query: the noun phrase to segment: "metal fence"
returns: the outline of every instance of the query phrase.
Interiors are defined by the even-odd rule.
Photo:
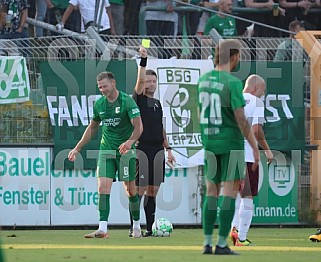
[[[215,42],[211,37],[187,36],[168,37],[150,36],[101,36],[103,43],[98,42],[82,34],[81,36],[56,36],[18,40],[0,40],[0,55],[21,55],[26,57],[31,87],[31,102],[22,104],[0,105],[0,144],[39,144],[52,142],[52,135],[39,68],[39,62],[51,60],[60,61],[92,59],[115,59],[119,60],[132,59],[137,55],[137,47],[142,43],[142,39],[147,38],[151,40],[149,51],[150,57],[159,58],[200,59],[212,59]],[[284,38],[239,38],[243,46],[241,60],[246,61],[272,61],[279,44],[288,39]],[[310,222],[311,216],[309,212],[310,190],[310,147],[307,145],[299,175],[299,206],[301,222]],[[291,54],[293,61],[301,61],[305,59],[306,79],[305,93],[307,142],[309,139],[309,101],[310,96],[309,83],[309,60],[297,41],[293,39],[293,48]],[[104,50],[98,48],[103,44]]]
[[[29,59],[36,60],[76,60],[96,58],[101,59],[132,59],[137,53],[137,47],[142,44],[142,39],[148,38],[150,41],[149,55],[156,58],[169,58],[174,57],[182,59],[206,59],[213,54],[213,49],[216,43],[211,37],[205,36],[178,36],[174,37],[170,36],[114,36],[100,35],[103,41],[104,51],[96,50],[100,42],[82,35],[82,37],[68,36],[55,36],[36,38],[9,40],[0,40],[0,55],[21,55]],[[242,52],[242,60],[247,60],[268,61],[273,60],[276,51],[279,44],[288,38],[255,38],[238,38],[241,42],[243,47]],[[299,43],[293,39],[292,56],[292,61],[302,61],[304,52]]]

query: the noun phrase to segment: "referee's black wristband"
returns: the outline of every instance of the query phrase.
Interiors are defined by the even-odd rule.
[[[168,150],[172,150],[172,147],[168,147],[167,146],[166,151]]]
[[[140,64],[141,67],[146,67],[147,63],[147,57],[143,58],[145,57],[141,57]]]

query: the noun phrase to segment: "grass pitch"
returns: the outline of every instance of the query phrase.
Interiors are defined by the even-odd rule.
[[[321,243],[312,243],[308,238],[317,229],[294,228],[277,229],[275,228],[251,228],[248,237],[256,245],[249,247],[230,247],[234,250],[240,253],[240,256],[221,256],[201,255],[203,238],[201,229],[175,229],[171,237],[153,237],[134,239],[128,237],[128,230],[111,228],[109,231],[110,236],[109,239],[84,239],[83,235],[91,231],[77,230],[27,230],[1,231],[1,235],[2,247],[5,258],[5,262],[18,261],[30,262],[85,261],[115,261],[119,262],[124,261],[148,261],[157,262],[182,261],[186,262],[191,261],[195,262],[204,261],[233,261],[243,262],[258,261],[262,262],[269,261],[301,261],[312,262],[316,261],[320,262],[321,256]],[[217,229],[214,230],[214,244],[216,237]]]

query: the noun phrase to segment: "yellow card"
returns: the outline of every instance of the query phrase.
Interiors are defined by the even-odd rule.
[[[148,39],[142,39],[142,46],[146,47],[144,48],[149,48],[150,46],[150,40]]]

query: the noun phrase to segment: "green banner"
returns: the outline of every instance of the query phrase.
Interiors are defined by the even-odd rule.
[[[51,61],[42,62],[40,66],[50,119],[53,130],[54,150],[54,169],[58,170],[74,168],[79,169],[95,169],[101,134],[99,128],[99,132],[85,148],[81,152],[82,158],[78,157],[76,162],[73,163],[67,160],[68,152],[74,147],[81,137],[92,117],[92,110],[94,102],[100,97],[99,91],[97,87],[96,76],[103,71],[112,71],[115,77],[117,88],[123,92],[131,93],[134,87],[136,79],[137,71],[136,61],[129,60],[123,61],[103,61],[87,60],[85,61],[73,61],[69,62]]]
[[[239,71],[233,73],[245,82],[247,76],[254,73],[259,75],[265,79],[267,87],[265,98],[265,115],[266,121],[264,128],[265,135],[271,149],[283,152],[288,152],[292,150],[304,150],[305,146],[305,124],[304,95],[304,68],[302,62],[278,62],[280,63],[261,61],[263,62],[242,62]]]
[[[262,166],[260,166],[259,191],[258,196],[254,198],[254,202],[253,223],[264,224],[283,224],[287,223],[289,224],[298,222],[299,215],[298,206],[298,172],[301,160],[301,150],[294,150],[289,153],[289,155],[284,154],[279,151],[273,151],[275,159],[268,167],[265,161],[261,161]],[[260,159],[264,159],[264,155],[262,154]]]
[[[25,58],[18,56],[13,56],[9,57],[1,56],[0,59],[0,104],[19,103],[29,101],[30,88],[29,77]]]
[[[131,94],[136,81],[137,69],[136,60],[97,62],[93,60],[85,61],[74,61],[68,62],[52,61],[42,62],[40,67],[47,99],[49,114],[54,134],[54,149],[55,169],[74,168],[73,164],[66,160],[68,152],[80,139],[92,116],[92,106],[96,99],[100,96],[96,84],[96,75],[102,71],[109,70],[115,74],[118,89]],[[264,127],[266,137],[270,145],[271,149],[286,152],[293,150],[303,150],[305,145],[304,120],[303,89],[303,63],[242,62],[241,69],[234,74],[244,81],[249,74],[255,73],[261,75],[267,81],[267,90],[265,98],[266,112],[266,123]],[[88,146],[81,152],[83,157],[75,168],[95,168],[100,134],[98,134]],[[166,119],[172,119],[172,110],[166,110],[170,107],[164,102],[164,112]],[[156,68],[165,68],[161,60],[154,60],[159,64]],[[160,94],[161,97],[167,97],[172,91]],[[161,71],[157,70],[159,74],[159,80],[163,79]],[[164,82],[160,81],[158,88],[161,90]],[[195,100],[194,93],[187,99]],[[181,83],[182,86],[187,86],[187,83]]]

